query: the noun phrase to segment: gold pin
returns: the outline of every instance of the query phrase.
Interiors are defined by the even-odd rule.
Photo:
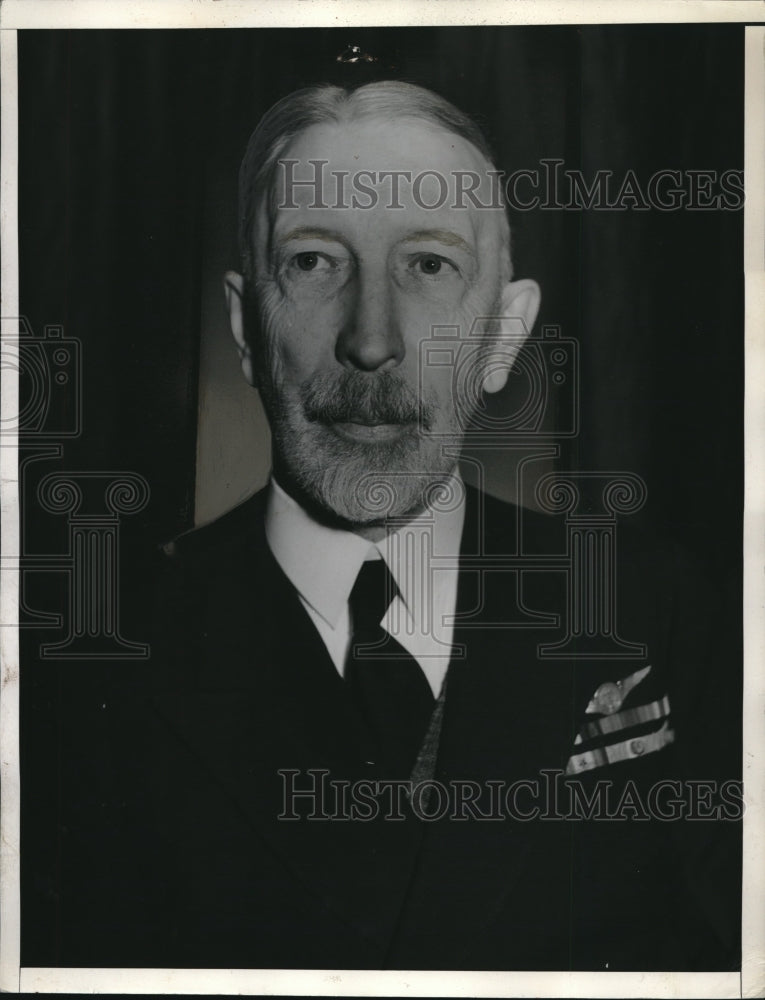
[[[596,712],[606,715],[610,715],[618,711],[622,704],[624,699],[621,682],[607,682],[603,684],[596,690],[593,699]]]
[[[645,678],[651,669],[650,665],[626,677],[613,682],[605,682],[598,687],[586,709],[586,714],[594,714],[611,715],[619,710],[630,691]]]

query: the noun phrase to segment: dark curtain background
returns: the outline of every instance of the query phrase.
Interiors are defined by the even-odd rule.
[[[483,122],[503,169],[536,168],[542,158],[558,158],[590,180],[600,169],[647,179],[655,170],[726,170],[743,168],[743,25],[628,25],[579,27],[67,32],[19,33],[20,307],[39,337],[47,324],[58,324],[82,344],[82,432],[55,458],[40,458],[25,468],[25,544],[32,555],[66,550],[66,521],[41,512],[34,494],[39,479],[50,471],[133,471],[144,477],[152,489],[149,503],[122,523],[122,626],[126,638],[141,640],[142,580],[155,545],[193,524],[201,291],[210,259],[205,220],[214,215],[230,235],[228,266],[235,266],[235,173],[248,136],[259,117],[280,95],[319,80],[346,84],[396,76],[435,89]],[[581,347],[581,432],[563,447],[563,467],[637,472],[648,483],[648,504],[639,517],[662,534],[676,539],[708,560],[732,609],[737,609],[742,505],[743,211],[568,211],[538,209],[513,215],[517,275],[537,278],[543,290],[542,324],[556,324]],[[62,928],[56,924],[55,889],[67,873],[66,819],[88,795],[93,770],[109,766],[67,720],[72,703],[97,704],[146,683],[152,661],[48,663],[38,659],[39,645],[62,637],[55,629],[24,629],[22,669],[23,890],[22,961],[30,965],[53,964]],[[66,603],[63,574],[36,574],[24,587],[33,611],[60,612]],[[727,690],[739,691],[739,618],[721,613],[720,627],[730,630]],[[348,45],[359,45],[375,62],[337,62]],[[54,397],[50,420],[64,419],[65,397]]]
[[[743,26],[631,25],[581,27],[109,32],[26,32],[20,36],[20,177],[21,303],[36,333],[54,322],[83,343],[83,435],[66,446],[67,467],[131,469],[151,482],[152,502],[139,517],[150,537],[164,540],[193,522],[199,293],[206,259],[204,217],[230,219],[229,266],[235,266],[235,173],[250,130],[270,104],[290,90],[319,80],[347,84],[394,76],[432,87],[480,119],[491,137],[499,166],[511,172],[557,157],[589,179],[608,169],[620,180],[630,168],[643,182],[659,169],[724,171],[743,167]],[[555,324],[581,344],[581,432],[567,461],[573,468],[633,470],[646,478],[650,494],[647,516],[670,532],[729,554],[737,536],[741,494],[742,250],[742,211],[565,211],[539,209],[513,214],[517,274],[537,278],[544,292],[540,324]],[[341,63],[336,58],[352,43],[376,57],[375,63]]]

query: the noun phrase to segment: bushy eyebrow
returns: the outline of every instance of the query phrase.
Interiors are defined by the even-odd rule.
[[[278,245],[281,246],[292,240],[301,239],[320,239],[335,242],[347,247],[346,239],[339,232],[329,229],[310,227],[296,227],[288,232],[278,240]]]
[[[402,242],[421,242],[434,241],[439,242],[447,246],[453,246],[462,250],[471,256],[475,256],[472,248],[460,235],[453,231],[441,229],[423,229],[407,235]]]
[[[475,257],[475,253],[472,247],[456,232],[444,229],[434,228],[418,230],[407,234],[400,242],[405,243],[438,242],[444,245],[460,249],[471,257]],[[351,250],[346,239],[341,233],[334,230],[318,227],[299,226],[290,230],[283,236],[279,238],[277,245],[281,247],[292,240],[309,239],[316,239],[335,242]]]

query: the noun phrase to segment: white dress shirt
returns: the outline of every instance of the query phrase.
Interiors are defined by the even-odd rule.
[[[464,519],[464,485],[456,472],[447,487],[455,501],[443,505],[444,509],[427,508],[413,520],[375,543],[349,531],[326,526],[316,521],[272,479],[267,500],[265,527],[268,543],[281,568],[293,585],[325,644],[335,666],[342,675],[351,640],[349,597],[362,563],[368,559],[384,558],[399,590],[380,623],[420,664],[433,692],[437,698],[450,660],[457,595],[458,559]]]

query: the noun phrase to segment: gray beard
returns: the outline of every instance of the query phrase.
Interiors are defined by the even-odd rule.
[[[349,527],[389,526],[405,522],[427,507],[432,496],[450,478],[456,463],[454,448],[444,447],[446,440],[426,440],[419,429],[413,428],[393,442],[350,442],[339,437],[328,427],[312,425],[308,432],[284,415],[271,422],[276,471],[279,479],[305,505],[328,520]]]
[[[288,399],[281,385],[280,360],[267,333],[259,339],[260,392],[271,424],[275,472],[280,483],[304,505],[325,520],[351,529],[406,522],[428,506],[454,472],[462,443],[465,412],[454,416],[445,436],[429,434],[437,413],[437,400],[421,400],[396,374],[351,372],[316,375],[301,387],[299,399]],[[350,420],[359,413],[378,421],[407,424],[406,430],[396,440],[376,442],[352,442],[334,433],[330,425],[335,421]],[[459,404],[464,412],[471,394],[458,386]],[[262,329],[267,330],[267,317],[261,316]]]

